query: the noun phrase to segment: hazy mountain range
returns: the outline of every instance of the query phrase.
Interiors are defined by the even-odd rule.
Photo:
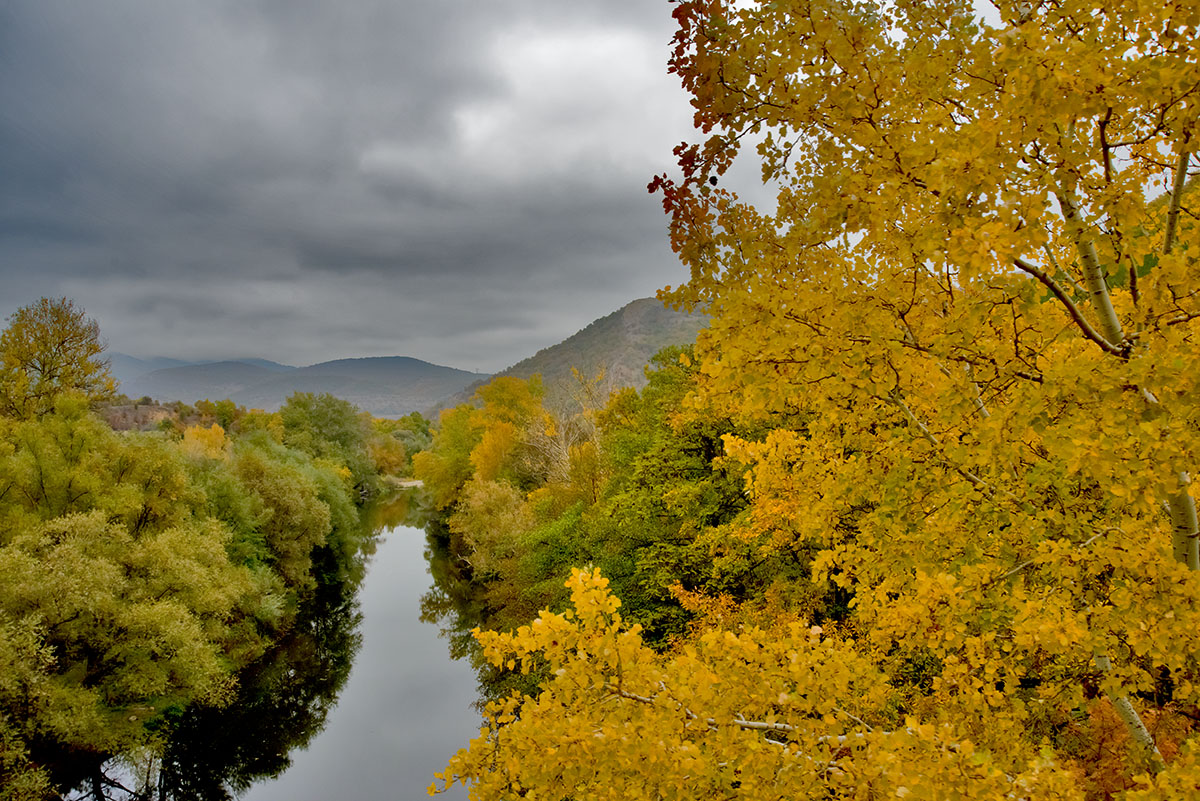
[[[230,399],[243,407],[276,410],[293,392],[332,393],[377,416],[392,417],[444,407],[469,400],[475,389],[491,376],[437,365],[405,356],[341,359],[298,368],[261,359],[244,359],[199,363],[166,358],[140,359],[116,352],[110,356],[111,368],[124,394],[134,399],[147,396],[161,402]],[[707,318],[665,309],[659,301],[647,298],[634,301],[561,342],[499,373],[527,378],[537,373],[543,376],[551,403],[560,403],[569,398],[573,367],[590,379],[603,369],[608,387],[643,386],[643,369],[655,352],[668,345],[691,343]]]
[[[120,391],[132,398],[148,396],[160,402],[178,400],[190,403],[203,399],[216,400],[228,398],[242,406],[274,411],[294,392],[330,393],[347,400],[377,416],[394,417],[430,408],[443,398],[482,378],[482,374],[432,364],[417,359],[400,356],[334,360],[303,367],[294,367],[256,359],[236,360],[207,363],[183,363],[136,374],[137,366],[113,356],[113,372],[121,383]]]

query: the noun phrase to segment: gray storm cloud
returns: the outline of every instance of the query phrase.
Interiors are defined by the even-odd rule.
[[[0,6],[0,265],[4,315],[42,295],[70,295],[98,320],[113,350],[196,359],[254,354],[297,364],[344,356],[403,354],[470,369],[497,370],[562,338],[602,315],[683,276],[668,248],[659,203],[644,192],[650,175],[671,168],[671,146],[690,135],[690,110],[666,68],[670,5],[639,0],[378,2],[374,0],[171,3],[125,0],[81,4],[62,0],[17,0]]]

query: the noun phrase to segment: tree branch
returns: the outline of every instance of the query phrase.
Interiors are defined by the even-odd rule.
[[[1024,272],[1032,276],[1049,289],[1066,309],[1068,313],[1087,339],[1091,340],[1106,352],[1122,358],[1126,356],[1126,350],[1121,346],[1112,342],[1098,331],[1084,316],[1080,309],[1058,283],[1042,269],[1038,266],[1018,257],[1014,257],[1013,261],[1015,265]]]
[[[1186,471],[1178,471],[1176,477],[1177,483],[1175,491],[1170,494],[1164,504],[1172,526],[1173,556],[1177,562],[1187,565],[1190,571],[1200,570],[1200,529],[1195,502],[1189,492],[1190,476]],[[1159,406],[1159,401],[1151,390],[1143,388],[1141,392],[1144,399],[1152,406]]]
[[[732,725],[749,730],[783,732],[794,732],[795,728],[789,724],[781,723],[771,723],[759,721],[752,721],[739,718],[731,721]],[[650,697],[640,695],[624,690],[620,686],[614,687],[610,685],[606,689],[615,696],[635,701],[642,704],[653,705],[657,703],[657,696]],[[696,720],[704,723],[711,728],[717,728],[718,722],[713,718],[701,718],[689,709],[680,705],[680,709],[689,720]]]
[[[984,589],[1013,576],[1022,571],[1026,568],[1036,563],[1037,559],[1033,558],[1025,561],[1002,574],[992,579],[981,585],[980,589]],[[1090,545],[1094,542],[1110,533],[1115,532],[1125,533],[1120,527],[1109,527],[1094,535],[1079,545],[1075,550],[1082,550]]]
[[[750,720],[739,717],[730,721],[729,725],[747,730],[769,732],[792,733],[798,730],[790,724]],[[853,740],[862,740],[866,735],[861,732],[853,732],[849,734],[837,735],[824,735],[814,738],[817,743],[843,746]],[[640,695],[609,685],[606,689],[614,695],[629,700],[648,705],[655,705],[659,697]],[[701,721],[712,729],[716,729],[719,723],[713,718],[701,718],[689,709],[680,705],[680,709],[688,719]],[[835,707],[835,711],[844,715],[861,725],[869,732],[874,732],[873,728],[858,717],[847,712],[839,707]],[[903,730],[911,735],[912,729]],[[886,736],[894,732],[881,732]]]
[[[1180,471],[1177,476],[1177,490],[1169,495],[1166,503],[1172,526],[1173,555],[1176,561],[1187,565],[1190,570],[1200,570],[1200,526],[1198,526],[1196,506],[1188,490],[1190,479],[1187,473]]]
[[[1113,111],[1112,107],[1108,107],[1105,118],[1099,124],[1099,132],[1106,185],[1111,183],[1112,170],[1111,147],[1107,140],[1107,126],[1111,122]]]
[[[1129,700],[1128,695],[1119,695],[1105,688],[1105,693],[1119,716],[1125,724],[1138,748],[1156,772],[1165,769],[1165,762],[1151,734]],[[1094,661],[1098,670],[1107,677],[1112,670],[1111,660],[1098,645],[1094,651]]]
[[[899,396],[899,392],[894,392],[891,396],[881,399],[896,405],[902,412],[911,425],[915,427],[927,441],[931,443],[940,453],[942,449],[940,442],[937,438],[915,415]],[[990,495],[1001,494],[1020,504],[1021,499],[1006,490],[1000,488],[969,471],[951,463],[943,454],[942,459],[953,469],[977,487]]]

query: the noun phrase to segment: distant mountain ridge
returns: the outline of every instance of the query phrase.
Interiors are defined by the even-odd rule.
[[[140,359],[123,353],[115,352],[106,355],[110,365],[110,371],[120,384],[124,385],[128,384],[140,376],[156,370],[181,366],[185,366],[199,363],[164,357],[157,357],[150,359]]]
[[[689,313],[666,308],[662,302],[652,297],[635,300],[618,310],[593,322],[575,334],[496,374],[527,379],[539,373],[546,388],[546,403],[552,407],[564,407],[571,403],[571,390],[575,383],[571,368],[576,368],[585,379],[592,380],[603,370],[605,385],[612,389],[627,387],[642,388],[646,383],[644,369],[656,352],[668,346],[692,344],[700,330],[708,324],[708,317],[702,313]],[[489,376],[472,384],[438,405],[445,408],[469,401],[477,388],[493,377]]]
[[[238,363],[260,367],[272,372],[285,372],[296,368],[292,366],[258,358],[219,360],[190,361],[165,357],[157,357],[142,359],[118,352],[107,354],[111,372],[124,389],[142,377],[152,372],[179,367],[198,367],[219,364]]]
[[[400,356],[340,359],[297,368],[257,358],[192,363],[162,358],[144,360],[116,353],[110,355],[113,374],[121,382],[120,391],[132,398],[147,396],[161,402],[229,399],[245,407],[275,411],[295,392],[332,393],[379,417],[399,417],[414,411],[427,413],[469,401],[477,388],[492,377]],[[553,407],[569,407],[575,382],[572,367],[590,381],[603,371],[607,388],[638,387],[645,385],[644,369],[653,355],[666,346],[691,344],[707,322],[705,314],[673,311],[656,299],[643,297],[598,320],[558,344],[543,349],[497,374],[525,378],[540,374],[547,389],[547,404]]]
[[[182,400],[189,403],[203,399],[218,400],[231,397],[236,393],[258,381],[265,380],[277,374],[260,366],[243,362],[227,361],[220,362],[172,367],[153,371],[134,380],[124,391],[132,397],[148,396],[160,400]]]
[[[295,392],[332,393],[377,416],[395,417],[426,409],[481,378],[481,374],[446,367],[403,356],[341,359],[303,367],[293,367],[259,359],[181,364],[129,376],[129,368],[137,369],[137,363],[153,364],[155,360],[138,360],[119,354],[113,354],[114,372],[122,382],[120,391],[133,398],[148,396],[161,402],[176,400],[192,403],[203,399],[218,400],[227,398],[245,407],[275,411]],[[115,368],[120,356],[126,379]]]

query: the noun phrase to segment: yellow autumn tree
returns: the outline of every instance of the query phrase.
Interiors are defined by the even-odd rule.
[[[229,445],[224,429],[216,422],[207,428],[199,425],[188,426],[184,431],[181,446],[182,451],[190,457],[195,458],[219,459],[224,458],[228,455]]]
[[[698,100],[697,122],[714,134],[702,148],[681,149],[682,182],[660,181],[678,250],[692,270],[692,282],[670,296],[681,303],[712,302],[716,321],[701,347],[710,389],[750,417],[797,405],[813,416],[808,431],[777,431],[758,443],[729,441],[730,451],[757,464],[752,486],[760,503],[759,525],[784,527],[784,537],[826,538],[830,546],[817,567],[856,585],[861,616],[877,631],[906,636],[943,593],[962,596],[962,624],[993,608],[1026,666],[1047,656],[1090,663],[1150,763],[1162,762],[1128,695],[1153,689],[1155,673],[1178,676],[1176,701],[1190,705],[1194,666],[1197,530],[1187,471],[1196,463],[1195,234],[1180,222],[1196,115],[1191,96],[1200,78],[1193,52],[1198,14],[1193,4],[999,3],[1000,26],[982,24],[969,3],[767,3],[748,8],[717,2],[683,3],[673,65]],[[705,182],[726,171],[746,135],[759,135],[763,175],[779,188],[775,213],[766,215]],[[849,539],[829,536],[853,509],[866,509]],[[947,659],[954,653],[935,637],[924,645]],[[1166,626],[1143,638],[1149,620]]]
[[[92,400],[102,400],[114,395],[116,383],[109,370],[108,360],[101,358],[105,345],[100,338],[98,325],[68,298],[42,298],[37,302],[21,308],[7,318],[9,324],[0,334],[0,414],[29,419],[53,410],[56,398],[66,393],[80,393]]]
[[[1200,466],[1200,269],[1187,172],[1196,138],[1200,7],[1191,2],[997,2],[990,22],[965,1],[692,0],[679,3],[671,67],[692,94],[706,142],[677,149],[682,175],[655,179],[691,280],[663,296],[686,307],[704,304],[713,321],[698,341],[702,402],[766,431],[753,439],[726,438],[727,454],[750,465],[747,530],[770,548],[814,548],[813,580],[854,597],[835,646],[811,648],[780,632],[747,632],[711,640],[722,669],[688,671],[669,659],[627,690],[621,638],[592,617],[572,623],[589,642],[522,634],[502,647],[566,665],[542,695],[494,708],[486,735],[453,763],[451,773],[486,788],[507,767],[508,791],[539,797],[607,798],[591,777],[511,769],[543,708],[576,725],[542,726],[544,747],[625,735],[639,744],[615,765],[604,763],[605,783],[624,786],[682,759],[662,720],[641,724],[649,708],[668,708],[672,722],[712,719],[714,750],[688,768],[689,783],[661,794],[680,798],[742,764],[751,772],[722,786],[723,797],[1072,797],[1083,793],[1063,730],[1099,697],[1112,707],[1132,742],[1123,786],[1133,798],[1192,798],[1199,792],[1196,742],[1158,742],[1146,720],[1174,712],[1195,717],[1200,699],[1200,560],[1190,474]],[[867,664],[844,688],[797,680],[772,699],[756,689],[776,681],[769,665],[739,655],[745,639],[790,664],[811,659],[832,674]],[[746,145],[776,196],[770,208],[755,208],[722,185]],[[744,733],[751,730],[796,758],[764,773]],[[808,691],[830,696],[847,714],[792,705]],[[870,771],[889,767],[904,781],[865,791]],[[964,755],[987,771],[946,766]],[[718,697],[692,695],[719,685]]]
[[[536,699],[517,695],[489,705],[484,728],[468,748],[458,752],[440,778],[444,783],[469,780],[472,799],[530,798],[549,799],[732,799],[784,801],[801,798],[1078,798],[1070,776],[1056,771],[1046,758],[1033,758],[1014,775],[991,752],[980,750],[951,725],[915,722],[890,731],[870,727],[861,716],[874,719],[889,694],[882,676],[853,640],[824,636],[820,629],[796,623],[781,631],[710,631],[669,657],[659,657],[641,641],[640,626],[625,626],[606,580],[593,571],[575,570],[569,583],[572,605],[560,614],[546,613],[512,633],[476,632],[488,660],[511,669],[547,671],[551,678]]]

